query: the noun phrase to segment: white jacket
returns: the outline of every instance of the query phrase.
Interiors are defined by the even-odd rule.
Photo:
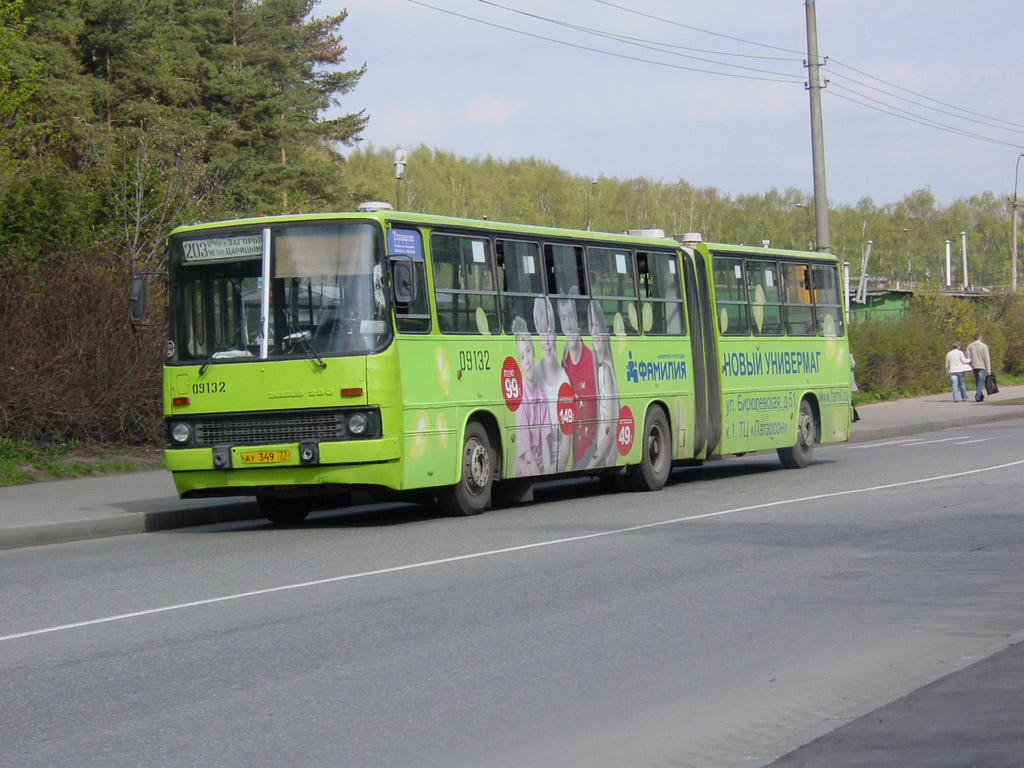
[[[955,373],[962,373],[973,370],[970,361],[961,349],[955,348],[946,354],[945,360],[946,374],[949,375]]]

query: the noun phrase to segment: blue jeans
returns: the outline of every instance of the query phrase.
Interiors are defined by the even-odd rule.
[[[957,373],[951,373],[950,377],[952,384],[952,394],[954,403],[958,401],[958,393],[963,401],[967,401],[967,393],[965,372],[961,372]]]
[[[980,401],[984,399],[985,391],[985,385],[986,373],[985,369],[973,368],[973,372],[975,379],[976,387],[975,400]]]

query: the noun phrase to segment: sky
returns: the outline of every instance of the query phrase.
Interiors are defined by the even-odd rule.
[[[427,146],[467,157],[540,158],[581,177],[647,178],[714,188],[732,196],[795,188],[810,197],[813,186],[805,4],[800,0],[321,0],[313,15],[322,17],[347,8],[349,16],[340,28],[346,47],[346,69],[366,64],[367,71],[355,89],[342,98],[340,112],[366,111],[370,118],[363,142],[379,149]],[[821,94],[827,193],[832,205],[853,205],[868,197],[879,207],[928,188],[941,206],[983,192],[1012,197],[1024,140],[1024,1],[1008,0],[816,0],[818,55],[829,60],[819,71],[827,83]]]

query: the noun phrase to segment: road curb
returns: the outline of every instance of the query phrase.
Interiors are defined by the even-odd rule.
[[[21,548],[91,539],[134,534],[145,532],[143,515],[131,513],[114,515],[82,520],[36,523],[8,528],[0,530],[0,550]]]
[[[34,523],[0,529],[0,550],[14,549],[125,535],[164,531],[197,526],[260,520],[264,519],[258,508],[252,500],[247,498],[228,502],[221,500],[210,500],[209,506],[199,505],[182,509],[145,512],[123,512],[76,520]]]

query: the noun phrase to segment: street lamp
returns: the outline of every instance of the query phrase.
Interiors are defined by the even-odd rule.
[[[1011,266],[1011,292],[1016,292],[1017,288],[1017,262],[1018,258],[1017,235],[1017,210],[1018,206],[1017,187],[1019,172],[1020,159],[1024,157],[1024,153],[1020,153],[1016,161],[1014,191],[1012,206],[1012,243]]]
[[[967,246],[967,235],[966,231],[961,231],[962,253],[963,275],[962,290],[966,291],[969,285]]]
[[[903,230],[906,236],[907,248],[907,269],[908,279],[913,280],[913,269],[911,260],[910,237],[909,229],[905,227]]]
[[[405,172],[405,168],[408,163],[408,151],[401,149],[395,149],[393,157],[393,164],[395,169],[396,199],[396,209],[401,210],[401,182],[404,177]]]
[[[809,219],[808,250],[814,250],[814,233],[815,225],[814,218],[815,214],[814,211],[803,203],[796,203],[794,207],[806,210],[809,215]]]
[[[591,216],[590,211],[591,193],[594,186],[597,182],[597,180],[591,180],[587,188],[586,213],[586,230],[591,231]]]

